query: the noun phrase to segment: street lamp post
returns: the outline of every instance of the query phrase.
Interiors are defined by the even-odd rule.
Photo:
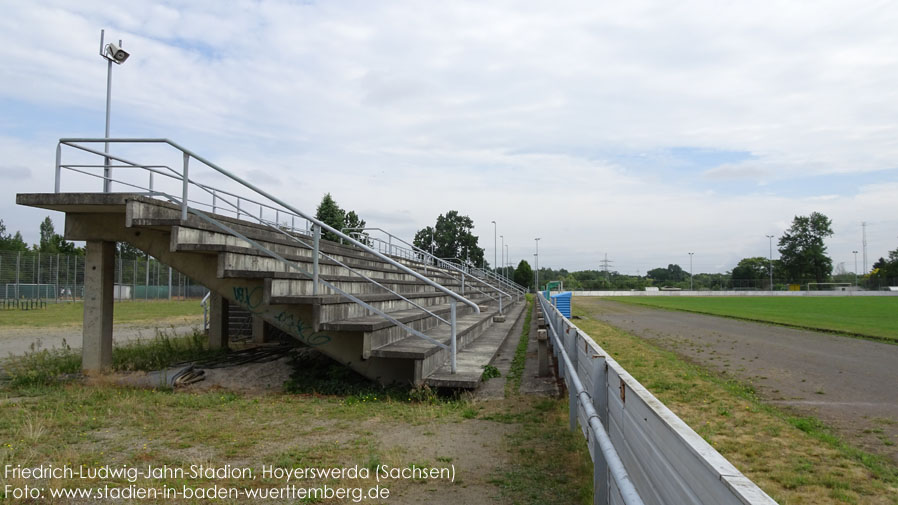
[[[538,275],[539,271],[538,256],[538,245],[540,238],[535,238],[536,249],[535,258],[535,270],[536,274],[535,279],[535,284],[534,288],[535,292],[539,292],[539,279]]]
[[[101,30],[100,50],[99,53],[103,58],[107,60],[107,80],[105,130],[105,139],[109,139],[110,129],[111,94],[112,74],[112,63],[121,64],[131,55],[121,48],[123,42],[119,40],[118,45],[111,43],[105,45],[105,30]],[[107,193],[111,191],[111,170],[109,157],[104,157],[104,192]],[[109,145],[108,141],[104,143],[104,154],[109,154]]]
[[[693,258],[694,252],[689,252],[690,260],[690,291],[693,290]]]
[[[497,268],[500,268],[499,275],[504,276],[505,270],[504,266],[505,262],[505,255],[504,236],[499,236],[501,241],[500,253],[501,257],[501,264],[497,265]]]
[[[768,264],[769,270],[770,286],[769,288],[772,292],[773,288],[772,263],[772,240],[774,237],[774,235],[765,235],[769,240],[769,262]]]
[[[506,265],[505,273],[506,279],[510,279],[511,278],[509,269],[507,268],[510,264],[510,258],[508,250],[508,244],[504,244],[505,250],[505,267]]]
[[[494,226],[494,259],[493,268],[496,269],[498,265],[497,262],[496,240],[497,227],[496,222],[495,220],[494,220],[490,222],[495,225]]]
[[[858,285],[858,277],[857,260],[857,256],[858,252],[859,251],[855,250],[851,252],[854,254],[854,260],[855,266],[854,270],[855,274],[855,287],[859,286]]]

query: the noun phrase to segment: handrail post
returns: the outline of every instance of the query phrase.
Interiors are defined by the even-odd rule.
[[[499,296],[499,313],[500,315],[503,314],[503,297],[500,291]]]
[[[465,296],[465,275],[466,274],[462,273],[461,280],[461,295]]]
[[[237,197],[237,219],[240,219],[241,210],[240,205],[240,197]]]
[[[317,225],[313,225],[312,227],[314,231],[313,238],[313,291],[313,295],[318,295],[319,273],[319,253],[320,247],[321,227]]]
[[[213,189],[212,194],[212,213],[215,214],[217,210],[217,194],[216,190]]]
[[[55,193],[60,193],[61,177],[61,149],[62,143],[57,143],[56,154],[55,177]]]
[[[456,361],[457,351],[457,301],[455,298],[450,298],[450,315],[451,337],[450,343],[451,365],[451,373],[454,374],[457,372],[457,365]]]
[[[182,223],[187,220],[188,208],[188,191],[189,183],[188,174],[189,160],[190,156],[186,153],[183,153],[183,172],[182,191],[181,214]]]

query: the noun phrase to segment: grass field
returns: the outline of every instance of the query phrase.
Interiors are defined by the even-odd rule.
[[[164,300],[160,301],[151,301],[117,302],[114,307],[114,323],[133,323],[149,321],[158,321],[165,324],[180,321],[187,323],[194,322],[201,318],[203,310],[198,300],[174,301]],[[83,321],[83,303],[49,303],[44,309],[26,310],[0,310],[0,328],[32,328],[74,326],[81,325]]]
[[[898,343],[898,297],[702,297],[659,296],[655,297],[614,297],[613,301],[668,309],[695,312],[784,325],[869,337]]]
[[[739,469],[781,504],[803,503],[812,504],[898,504],[898,468],[884,458],[867,453],[847,445],[814,418],[794,416],[762,403],[749,385],[722,378],[704,368],[684,361],[674,354],[591,317],[589,298],[574,298],[574,315],[582,317],[575,322],[641,383]]]
[[[427,503],[592,504],[592,468],[583,438],[567,429],[567,398],[548,398],[517,394],[520,372],[510,375],[504,398],[481,401],[469,395],[439,396],[429,389],[383,388],[350,377],[346,368],[326,361],[313,366],[306,362],[296,362],[288,393],[239,393],[223,390],[203,392],[140,389],[110,385],[86,385],[75,377],[79,365],[77,353],[63,349],[37,352],[3,363],[10,378],[0,384],[0,469],[8,465],[36,466],[42,464],[94,467],[109,466],[188,468],[192,465],[249,467],[255,470],[254,479],[238,477],[222,479],[138,478],[133,483],[120,476],[101,483],[116,487],[158,488],[162,486],[282,488],[285,481],[259,476],[262,464],[283,468],[362,468],[457,467],[456,481],[411,479],[314,478],[295,481],[295,486],[370,487],[377,485],[389,488],[391,498],[364,503]],[[208,355],[196,337],[139,343],[114,350],[115,370],[146,370]],[[61,478],[45,483],[56,488],[89,488],[90,482]],[[354,503],[350,500],[305,499],[301,500],[262,500],[271,503]],[[197,503],[205,500],[159,499],[139,503]],[[11,478],[2,483],[20,487],[34,480]],[[5,494],[0,485],[0,501],[18,502]],[[223,503],[249,503],[257,500],[217,500]],[[22,503],[68,503],[47,499]],[[520,337],[526,341],[526,327]]]

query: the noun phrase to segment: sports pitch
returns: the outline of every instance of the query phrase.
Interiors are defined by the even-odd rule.
[[[613,301],[677,310],[701,313],[847,334],[898,343],[898,297],[871,297],[855,296],[833,297],[676,297],[612,297]]]

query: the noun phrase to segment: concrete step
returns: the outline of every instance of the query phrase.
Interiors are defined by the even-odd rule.
[[[301,304],[314,305],[317,315],[318,324],[372,315],[369,309],[341,295],[327,295],[320,296],[269,297],[266,301],[263,297],[263,303],[276,304]],[[387,313],[408,310],[421,310],[421,307],[427,308],[449,304],[450,295],[441,292],[411,293],[401,294],[405,299],[396,294],[388,293],[356,295],[356,297],[376,309]]]
[[[409,336],[400,340],[372,350],[370,354],[374,357],[415,360],[414,379],[414,384],[422,384],[424,379],[449,361],[451,357],[451,350],[437,345],[429,341],[416,336]],[[492,326],[497,310],[487,310],[480,313],[473,313],[457,317],[457,328],[456,339],[457,351],[461,351],[474,344],[482,334]],[[449,347],[451,340],[451,330],[448,325],[442,324],[426,332],[428,336]]]
[[[506,313],[506,320],[500,323],[496,322],[474,342],[457,352],[456,361],[456,373],[452,375],[450,363],[445,363],[423,379],[424,383],[432,387],[442,387],[458,389],[476,389],[481,383],[481,379],[485,366],[491,363],[504,341],[508,338],[517,338],[511,332],[522,315],[527,304],[520,303]]]
[[[273,297],[309,296],[313,294],[313,285],[311,279],[302,278],[298,279],[288,278],[282,278],[280,273],[265,280],[266,284],[266,291]],[[366,294],[378,294],[385,293],[384,289],[358,276],[320,276],[320,279],[327,281],[345,292],[353,295]],[[403,280],[388,280],[378,281],[383,287],[397,292],[410,293],[420,293],[435,292],[436,288],[427,284],[422,283],[417,279],[413,281]],[[334,295],[339,294],[324,285],[319,285],[319,294],[326,295]]]
[[[172,251],[194,252],[212,254],[230,253],[256,257],[271,257],[268,253],[255,248],[247,241],[230,235],[180,226],[174,228],[171,240]],[[369,254],[362,255],[356,248],[331,245],[327,248],[321,246],[322,253],[331,257],[319,257],[319,266],[332,265],[338,266],[340,262],[356,269],[391,272],[400,271],[397,267],[388,263],[382,259]],[[290,241],[286,236],[283,241],[271,241],[257,240],[256,242],[288,260],[307,265],[304,269],[311,271],[312,255],[313,251],[307,237],[299,237],[305,244]],[[427,275],[441,278],[448,276],[441,271],[430,269]],[[416,264],[405,265],[415,270],[420,266]]]

